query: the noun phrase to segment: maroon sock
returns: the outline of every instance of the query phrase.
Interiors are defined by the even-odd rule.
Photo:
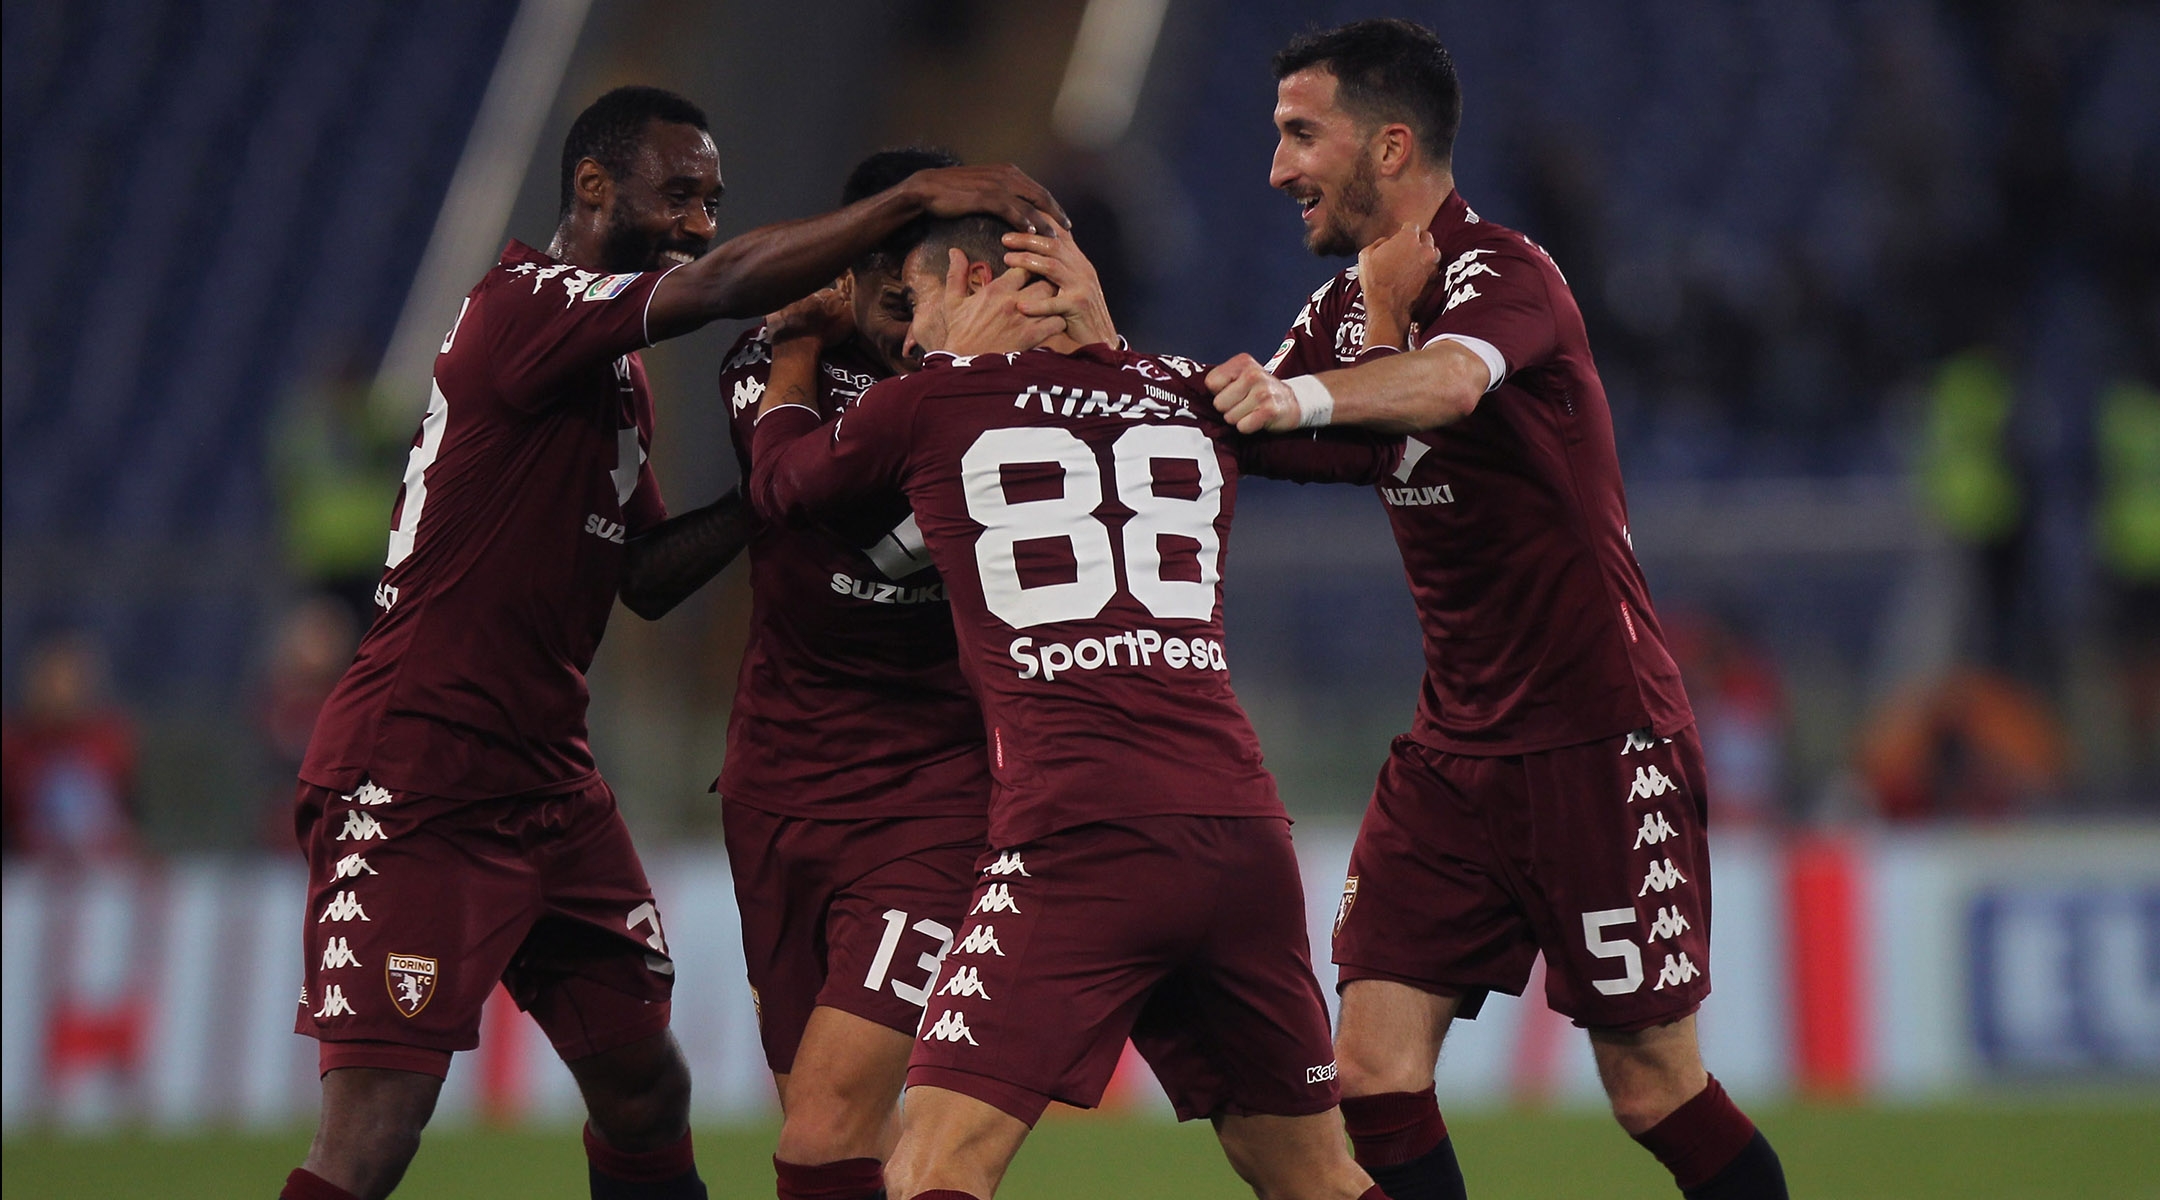
[[[592,1200],[706,1200],[707,1192],[697,1173],[691,1136],[687,1129],[677,1142],[647,1152],[626,1152],[606,1144],[587,1123],[582,1134],[589,1165],[589,1181]]]
[[[296,1168],[289,1175],[279,1195],[279,1200],[358,1200],[353,1194],[324,1180],[304,1168]]]
[[[1365,1192],[1361,1194],[1358,1200],[1390,1200],[1379,1185],[1376,1184]]]
[[[1718,1081],[1712,1076],[1703,1090],[1651,1128],[1633,1136],[1671,1172],[1683,1193],[1709,1182],[1737,1158],[1757,1135],[1752,1121],[1733,1104]]]
[[[1464,1200],[1465,1185],[1432,1087],[1415,1093],[1399,1092],[1343,1099],[1341,1106],[1346,1128],[1353,1143],[1355,1160],[1373,1178],[1378,1192],[1391,1200]]]
[[[1424,1156],[1448,1136],[1444,1120],[1438,1108],[1434,1089],[1429,1087],[1417,1093],[1397,1092],[1342,1099],[1341,1108],[1347,1132],[1355,1148],[1356,1161],[1368,1170],[1376,1166],[1392,1166]]]
[[[877,1200],[884,1195],[882,1164],[877,1158],[852,1158],[829,1163],[810,1165],[786,1162],[774,1156],[777,1200]]]

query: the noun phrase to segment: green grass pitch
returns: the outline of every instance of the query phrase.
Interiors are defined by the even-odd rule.
[[[1777,1108],[1756,1114],[1784,1158],[1794,1195],[1808,1200],[2160,1200],[2160,1097],[2027,1107],[2010,1104],[1949,1108]],[[74,1200],[158,1197],[164,1200],[269,1199],[305,1149],[307,1134],[298,1131],[283,1135],[84,1139],[33,1134],[9,1138],[0,1157],[0,1190],[11,1200]],[[1011,1200],[1123,1197],[1233,1198],[1251,1195],[1227,1169],[1205,1125],[1066,1115],[1046,1120],[1018,1158],[999,1196]],[[1662,1170],[1600,1114],[1482,1111],[1450,1119],[1472,1195],[1480,1200],[1668,1200],[1676,1195]],[[577,1200],[586,1196],[582,1155],[574,1132],[510,1133],[448,1129],[431,1134],[398,1196],[416,1200],[488,1197]],[[771,1126],[706,1128],[697,1133],[701,1168],[715,1200],[770,1198]]]

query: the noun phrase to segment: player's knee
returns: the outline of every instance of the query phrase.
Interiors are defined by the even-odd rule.
[[[793,1090],[780,1135],[779,1157],[791,1162],[817,1162],[859,1157],[882,1157],[887,1130],[894,1117],[897,1097],[889,1095],[851,1095],[813,1080],[801,1079]]]
[[[1653,1127],[1691,1098],[1700,1089],[1701,1081],[1689,1081],[1670,1071],[1638,1071],[1608,1079],[1608,1097],[1614,1118],[1629,1134],[1638,1134]]]
[[[1338,1083],[1344,1096],[1362,1096],[1399,1091],[1421,1091],[1432,1083],[1432,1067],[1407,1047],[1377,1039],[1340,1039],[1335,1048]]]
[[[589,1115],[596,1130],[614,1147],[632,1152],[655,1148],[675,1140],[687,1128],[691,1085],[688,1067],[678,1051],[665,1056],[651,1071],[634,1076],[618,1076],[602,1084],[585,1088]]]

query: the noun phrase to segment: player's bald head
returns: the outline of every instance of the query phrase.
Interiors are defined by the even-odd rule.
[[[1461,88],[1451,57],[1436,34],[1415,22],[1392,18],[1362,20],[1332,29],[1302,34],[1274,56],[1273,69],[1277,81],[1302,71],[1318,68],[1337,79],[1337,103],[1367,126],[1399,122],[1414,131],[1421,152],[1434,164],[1449,163],[1461,116]]]

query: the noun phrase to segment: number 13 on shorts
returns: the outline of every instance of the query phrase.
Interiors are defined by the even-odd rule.
[[[889,980],[893,994],[919,1007],[926,1005],[943,958],[953,943],[952,930],[940,923],[926,918],[913,923],[914,930],[938,941],[937,951],[921,953],[915,964],[927,974],[919,987],[894,979]],[[882,914],[886,927],[878,948],[863,982],[865,988],[876,992],[888,982],[888,974],[900,940],[908,925],[909,913],[896,909],[888,909]]]

